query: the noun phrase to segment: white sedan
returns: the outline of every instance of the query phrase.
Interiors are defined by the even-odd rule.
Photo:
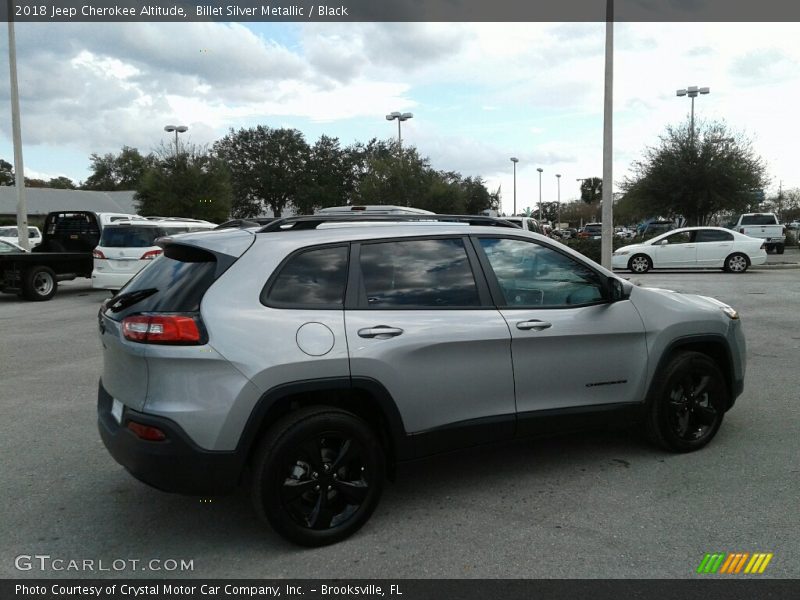
[[[670,231],[645,242],[621,247],[613,253],[612,264],[614,269],[626,269],[636,273],[644,273],[655,268],[721,268],[728,272],[743,273],[750,265],[760,265],[766,262],[767,254],[762,240],[719,227],[687,227]]]
[[[8,226],[0,227],[0,240],[11,242],[15,244],[19,244],[18,233],[18,229],[16,225],[12,226]],[[32,248],[40,244],[42,240],[42,235],[38,227],[32,226],[28,226],[29,238],[29,246]]]

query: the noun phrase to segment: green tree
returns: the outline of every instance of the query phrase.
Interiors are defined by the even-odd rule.
[[[500,201],[499,190],[493,194],[488,191],[481,177],[464,177],[456,172],[436,171],[431,167],[429,158],[421,156],[416,148],[409,146],[403,147],[402,160],[395,140],[387,141],[373,139],[365,145],[359,144],[349,149],[353,156],[351,163],[357,179],[352,202],[359,204],[384,204],[415,207],[439,213],[462,214],[477,214],[486,209],[498,209]]]
[[[323,135],[310,149],[306,165],[306,177],[301,181],[294,203],[297,214],[311,214],[320,208],[345,205],[351,201],[356,184],[355,155],[351,150],[341,148],[338,138],[333,138]]]
[[[72,180],[65,176],[61,176],[54,178],[52,178],[46,182],[46,187],[50,188],[61,189],[77,189],[77,186]]]
[[[539,204],[537,201],[537,207],[531,216],[537,219],[541,216],[542,221],[555,223],[558,218],[558,202],[541,202],[541,214],[539,210]]]
[[[599,203],[602,198],[602,179],[597,177],[582,179],[580,187],[580,196],[582,201],[590,205]]]
[[[561,218],[562,222],[566,222],[575,227],[595,220],[596,212],[595,206],[586,203],[582,200],[575,200],[570,202],[562,203],[561,212]]]
[[[465,196],[465,214],[479,214],[484,210],[499,210],[499,194],[492,195],[485,186],[484,180],[478,176],[475,177],[466,177],[461,182]]]
[[[213,151],[227,166],[230,172],[234,196],[232,210],[233,215],[237,217],[258,216],[268,207],[275,216],[281,216],[287,205],[299,202],[301,189],[305,189],[309,176],[305,169],[309,160],[310,149],[301,132],[295,129],[274,129],[264,126],[257,126],[249,129],[230,130],[228,135],[214,144]]]
[[[82,185],[82,189],[104,191],[136,190],[144,172],[154,165],[156,158],[153,154],[143,155],[135,148],[124,146],[118,155],[110,153],[101,156],[95,153],[90,156],[90,168],[93,172]]]
[[[209,154],[206,150],[193,147],[184,147],[178,156],[165,154],[162,150],[161,155],[143,175],[137,188],[135,197],[140,214],[151,215],[197,218],[219,223],[228,219],[231,210],[232,190],[228,169],[222,162]]]
[[[693,138],[688,123],[677,126],[669,126],[657,145],[646,149],[643,158],[632,165],[632,175],[626,178],[621,187],[640,212],[672,218],[683,216],[691,224],[706,225],[719,213],[746,211],[752,203],[753,191],[763,189],[768,183],[765,163],[754,151],[750,140],[743,135],[731,132],[724,123],[697,124]]]
[[[353,201],[357,204],[373,204],[407,206],[424,208],[425,194],[432,181],[429,177],[430,168],[429,159],[420,157],[416,149],[412,147],[404,148],[402,161],[398,155],[396,142],[387,142],[372,140],[370,143],[357,149],[356,168],[358,179]]]
[[[12,164],[0,158],[0,186],[11,186],[15,185],[15,178],[13,166]]]

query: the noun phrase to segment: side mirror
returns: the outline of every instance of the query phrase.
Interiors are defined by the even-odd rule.
[[[628,299],[629,293],[624,283],[620,280],[610,276],[607,280],[607,297],[610,302],[615,302]]]

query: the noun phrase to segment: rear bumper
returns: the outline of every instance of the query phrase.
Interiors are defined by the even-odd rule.
[[[138,412],[126,407],[122,416],[122,425],[111,414],[113,400],[100,381],[98,391],[98,427],[102,441],[113,458],[136,478],[149,485],[163,491],[194,495],[214,495],[231,491],[238,485],[243,470],[244,462],[236,452],[210,452],[197,447],[180,427],[171,420]],[[165,441],[155,442],[142,440],[124,426],[130,420],[160,429],[168,436]]]
[[[92,287],[96,289],[120,290],[138,271],[134,272],[123,272],[121,273],[109,271],[98,271],[96,268],[92,273]]]

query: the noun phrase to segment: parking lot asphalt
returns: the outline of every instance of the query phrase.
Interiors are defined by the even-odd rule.
[[[644,285],[714,296],[740,310],[748,343],[748,366],[745,389],[714,440],[705,450],[687,455],[666,454],[629,432],[602,432],[492,446],[433,458],[402,466],[396,482],[388,484],[376,513],[361,531],[341,544],[321,549],[302,549],[289,545],[257,521],[245,492],[203,500],[158,492],[131,478],[106,452],[96,431],[95,404],[101,356],[95,328],[98,303],[106,296],[82,281],[64,283],[53,301],[33,304],[0,294],[0,395],[2,402],[0,537],[0,577],[262,577],[533,578],[568,577],[691,578],[706,552],[773,552],[774,557],[763,577],[800,577],[800,524],[797,509],[800,480],[800,410],[798,406],[800,351],[800,269],[766,269],[735,275],[712,272],[653,273],[635,277]],[[102,560],[106,566],[116,559],[192,559],[192,571],[119,571],[17,570],[14,557],[39,554],[66,560]]]

